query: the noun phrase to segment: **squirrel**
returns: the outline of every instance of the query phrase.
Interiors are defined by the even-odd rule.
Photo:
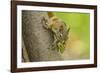
[[[68,34],[70,29],[66,24],[66,23],[56,16],[50,16],[50,19],[48,20],[46,20],[43,16],[42,22],[43,20],[43,27],[48,30],[50,30],[53,34],[53,36],[54,40],[52,44],[49,48],[53,50],[57,50],[58,52],[63,53],[65,49],[65,42],[66,42],[68,38]],[[50,13],[48,14],[50,15]]]

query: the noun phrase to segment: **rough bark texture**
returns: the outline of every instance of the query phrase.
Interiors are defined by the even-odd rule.
[[[59,54],[56,50],[52,50],[48,49],[51,44],[52,44],[53,40],[52,34],[50,33],[51,32],[43,28],[43,23],[41,22],[43,17],[46,17],[44,18],[49,19],[47,12],[31,11],[24,11],[26,10],[22,11],[22,32],[25,45],[26,49],[28,53],[29,58],[31,62],[36,61],[51,61],[62,60],[62,58],[60,54],[60,52]]]
[[[29,59],[28,55],[24,42],[23,38],[22,40],[22,59],[23,57],[22,61],[25,62],[29,62]]]

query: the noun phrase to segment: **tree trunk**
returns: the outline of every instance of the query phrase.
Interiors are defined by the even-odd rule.
[[[22,61],[25,62],[29,62],[29,58],[28,55],[24,42],[23,38],[22,40]]]
[[[26,10],[22,11],[22,33],[26,49],[28,53],[29,59],[31,62],[36,61],[51,61],[62,60],[62,58],[60,54],[60,52],[59,54],[56,50],[52,50],[48,49],[51,44],[52,44],[53,40],[53,38],[51,32],[47,30],[44,28],[43,27],[43,23],[41,22],[43,17],[46,19],[49,19],[48,14],[47,12],[31,11],[24,11]]]

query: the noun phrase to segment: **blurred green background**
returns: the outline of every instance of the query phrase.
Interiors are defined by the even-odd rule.
[[[80,53],[80,58],[84,56],[88,57],[89,59],[90,49],[90,14],[88,13],[83,13],[69,12],[54,12],[52,13],[61,19],[69,26],[71,30],[69,31],[71,32],[78,36],[79,39],[83,42],[84,46],[84,51],[83,51],[81,55]],[[80,52],[80,49],[79,50]]]

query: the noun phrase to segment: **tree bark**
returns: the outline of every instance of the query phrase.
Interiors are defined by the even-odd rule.
[[[59,54],[56,50],[52,50],[48,49],[50,45],[51,45],[53,41],[53,37],[50,31],[49,31],[44,28],[43,27],[43,23],[41,22],[43,17],[46,19],[49,19],[48,14],[47,12],[31,11],[24,11],[26,10],[22,11],[22,33],[25,45],[29,58],[29,59],[31,62],[35,61],[33,62],[38,61],[50,61],[63,60],[63,59],[60,54],[60,52]]]
[[[29,62],[29,58],[28,55],[24,42],[23,38],[22,40],[22,61],[25,62]]]

